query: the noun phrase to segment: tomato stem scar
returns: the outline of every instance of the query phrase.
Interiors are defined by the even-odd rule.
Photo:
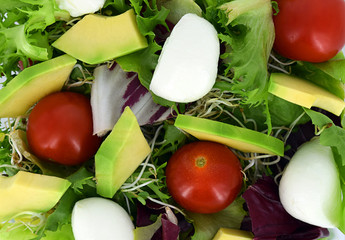
[[[197,159],[196,157],[195,164],[196,166],[201,168],[205,166],[207,161],[204,157],[198,157]]]

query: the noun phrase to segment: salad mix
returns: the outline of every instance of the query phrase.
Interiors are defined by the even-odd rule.
[[[110,233],[116,239],[178,239],[209,240],[236,234],[230,230],[241,230],[239,234],[251,239],[327,239],[334,228],[345,233],[345,210],[342,196],[345,184],[345,131],[344,108],[345,58],[341,50],[345,44],[345,3],[341,0],[277,0],[122,0],[76,1],[72,7],[64,0],[0,0],[0,70],[4,80],[0,85],[0,168],[2,175],[0,181],[0,194],[7,194],[6,181],[21,171],[67,180],[70,184],[54,199],[50,199],[52,207],[44,210],[33,208],[13,215],[10,219],[2,218],[0,209],[0,239],[78,239],[86,229],[100,238],[106,222],[112,222],[116,225]],[[150,84],[167,45],[174,41],[169,36],[186,13],[207,21],[216,30],[220,46],[216,78],[211,90],[195,101],[182,103],[169,100],[159,93],[150,91]],[[97,64],[69,58],[68,53],[54,45],[64,34],[77,27],[85,15],[94,14],[105,20],[132,11],[135,17],[132,38],[141,38],[140,47],[120,54],[110,59],[99,60]],[[49,92],[46,77],[55,79],[68,75],[68,80],[54,93],[42,98],[24,114],[5,116],[3,112],[15,112],[16,104],[8,105],[9,100],[17,91],[29,101],[36,97],[22,89],[35,82],[36,92]],[[81,45],[88,45],[88,38],[113,52],[111,44],[95,28]],[[36,192],[28,190],[14,206],[1,206],[0,208],[26,206]],[[56,63],[48,65],[59,57],[69,59],[70,71]],[[83,212],[80,201],[90,199],[90,210]],[[120,184],[115,194],[101,188]],[[305,194],[302,200],[295,197],[294,188]],[[27,83],[15,89],[20,75]],[[118,212],[119,217],[100,215],[108,212]],[[186,155],[197,160],[185,165]],[[195,143],[202,145],[199,149],[190,148]],[[186,82],[184,90],[195,87]],[[302,203],[291,209],[296,199]],[[199,48],[201,53],[204,42],[200,39]],[[207,167],[212,164],[216,166],[207,172]],[[98,49],[97,45],[89,45],[90,49]],[[214,155],[225,161],[215,161]],[[319,36],[314,42],[310,36]],[[53,147],[45,148],[49,141]],[[165,69],[174,68],[166,64]]]

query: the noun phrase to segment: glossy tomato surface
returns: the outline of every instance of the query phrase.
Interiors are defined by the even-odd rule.
[[[168,162],[166,170],[166,181],[168,189],[174,200],[185,209],[192,212],[201,213],[214,213],[220,211],[225,208],[235,200],[241,189],[242,185],[242,175],[240,162],[231,150],[224,145],[215,142],[197,141],[183,146],[174,153]]]
[[[29,115],[27,127],[27,139],[32,152],[41,159],[57,162],[66,165],[77,165],[87,160],[92,157],[100,146],[101,139],[93,135],[93,125],[91,105],[88,98],[82,94],[70,92],[58,92],[47,96],[38,102]]]
[[[345,43],[345,0],[277,0],[279,11],[277,15],[273,17],[275,28],[275,32],[276,36],[273,48],[280,54],[285,57],[296,60],[300,60],[312,62],[321,62],[329,60],[337,54],[343,47]]]

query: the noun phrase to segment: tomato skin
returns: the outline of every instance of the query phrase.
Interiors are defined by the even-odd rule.
[[[89,159],[95,154],[101,143],[101,139],[93,134],[93,126],[91,105],[88,98],[82,94],[70,92],[58,92],[47,96],[40,100],[29,115],[27,127],[27,137],[29,146],[32,152],[38,157],[43,160],[51,161],[66,165],[77,165]]]
[[[292,59],[313,62],[321,62],[329,60],[337,54],[343,47],[345,43],[345,0],[277,0],[279,11],[277,15],[273,16],[276,37],[273,49],[284,57]]]
[[[177,203],[187,210],[192,212],[201,213],[214,213],[220,211],[225,208],[235,200],[241,189],[243,180],[242,179],[241,165],[234,153],[226,146],[215,142],[199,141],[185,145],[176,151],[169,160],[166,169],[166,181],[169,192]]]

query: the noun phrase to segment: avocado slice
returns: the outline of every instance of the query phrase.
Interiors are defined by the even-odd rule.
[[[309,81],[294,76],[281,73],[272,73],[270,77],[269,89],[267,90],[271,93],[285,100],[296,104],[310,109],[312,106],[321,108],[339,116],[345,107],[344,99],[340,98],[333,94]]]
[[[28,172],[20,171],[15,175],[10,177],[0,176],[0,218],[1,221],[8,220],[16,215],[27,211],[34,212],[45,212],[54,207],[71,184],[68,180],[61,178]]]
[[[326,71],[320,68],[315,64],[307,62],[299,61],[291,66],[291,75],[301,78],[314,84],[325,90],[342,99],[345,97],[344,90],[344,85],[337,76]],[[337,69],[338,72],[342,69]],[[336,67],[341,67],[340,65]]]
[[[70,74],[73,68],[76,63],[76,59],[68,55],[64,55],[39,63],[25,69],[21,72],[4,87],[0,91],[0,117],[17,117],[26,114],[30,107],[34,105],[39,100],[45,96],[57,91],[60,91]]]
[[[229,239],[234,240],[252,240],[254,236],[252,232],[237,229],[227,228],[221,227],[217,232],[217,233],[212,240],[225,240]]]
[[[197,138],[200,140],[212,141],[220,143],[241,151],[246,152],[264,153],[267,154],[283,156],[284,154],[284,143],[280,140],[276,138],[257,131],[236,126],[212,120],[209,119],[205,119],[187,115],[179,114],[177,117],[174,125],[179,128]]]
[[[104,141],[95,155],[95,167],[97,186],[96,184],[97,193],[102,196],[108,198],[112,198],[116,192],[141,163],[150,152],[150,148],[142,132],[135,116],[129,107],[126,107],[124,111],[115,125],[111,132]]]
[[[52,44],[52,46],[80,60],[89,64],[98,64],[136,51],[147,47],[148,46],[146,38],[141,34],[138,28],[135,14],[133,9],[131,9],[117,16],[106,16],[94,14],[86,15],[83,19],[78,22],[58,39]]]

